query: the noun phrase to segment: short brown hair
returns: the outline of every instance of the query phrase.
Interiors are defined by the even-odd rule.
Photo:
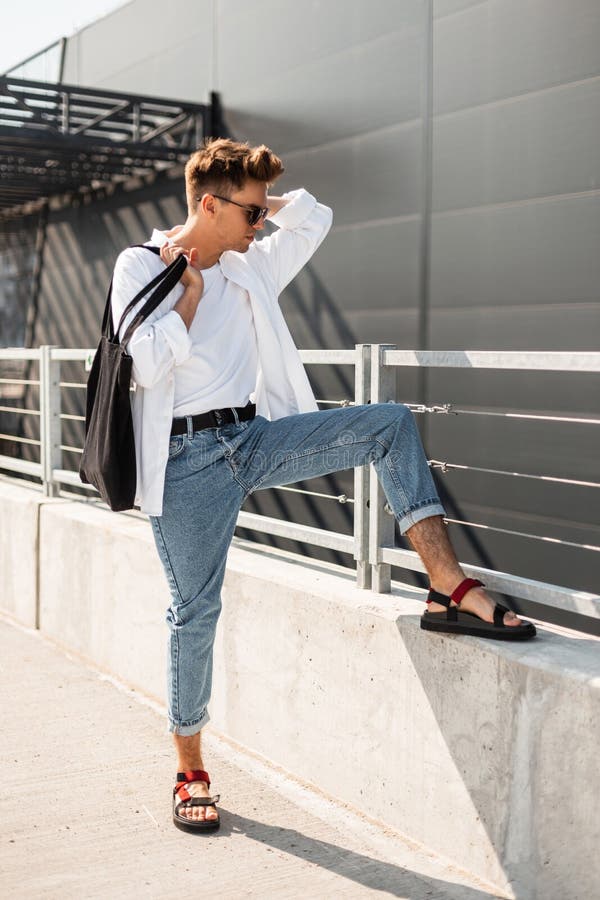
[[[190,211],[196,210],[196,199],[208,190],[228,197],[234,190],[243,188],[248,178],[271,184],[285,171],[282,162],[265,144],[253,148],[246,142],[238,142],[224,138],[207,138],[201,147],[191,155],[185,166],[186,197]]]

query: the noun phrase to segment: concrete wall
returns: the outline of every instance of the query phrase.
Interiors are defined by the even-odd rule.
[[[419,629],[423,592],[397,584],[391,598],[355,589],[351,574],[338,567],[238,541],[230,549],[216,646],[214,692],[210,708],[213,726],[328,793],[359,808],[521,900],[583,900],[595,895],[599,880],[596,755],[600,733],[600,667],[597,641],[540,627],[538,639],[522,646],[432,635]],[[36,600],[41,632],[151,696],[163,701],[168,590],[146,520],[136,515],[116,515],[98,506],[59,499],[35,505],[39,521],[39,556],[33,539],[22,542],[16,528],[26,522],[25,536],[34,534],[31,490],[0,482],[0,523],[4,556],[0,576],[0,602],[5,611],[32,625],[31,600]],[[18,580],[29,585],[29,607],[16,606]],[[30,585],[39,558],[38,596]]]
[[[38,541],[39,511],[45,498],[34,484],[14,483],[0,479],[0,604],[3,610],[27,626],[38,627],[38,604],[39,596],[38,573],[39,545]]]

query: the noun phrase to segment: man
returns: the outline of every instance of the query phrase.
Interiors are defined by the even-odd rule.
[[[173,815],[175,825],[191,831],[218,828],[219,821],[202,760],[200,734],[208,719],[207,706],[211,689],[213,645],[227,553],[241,505],[251,492],[373,462],[402,534],[406,534],[424,562],[432,587],[422,622],[423,628],[512,639],[532,637],[536,629],[487,597],[479,582],[466,579],[448,540],[441,507],[412,415],[404,404],[377,404],[320,411],[278,303],[278,296],[321,244],[331,226],[332,212],[302,188],[277,197],[267,192],[284,170],[280,159],[265,146],[253,147],[226,139],[207,140],[189,159],[185,171],[188,216],[185,224],[164,232],[155,230],[148,244],[160,248],[160,256],[143,248],[128,248],[118,257],[113,280],[113,316],[115,328],[126,305],[162,268],[183,253],[188,264],[180,283],[135,333],[129,343],[136,389],[132,396],[137,459],[137,499],[149,519],[170,588],[168,675],[168,730],[173,733],[178,762]],[[271,236],[255,241],[267,218],[278,228]]]

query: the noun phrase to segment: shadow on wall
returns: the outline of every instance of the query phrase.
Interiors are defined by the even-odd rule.
[[[31,296],[35,265],[36,236],[39,218],[36,214],[0,220],[0,348],[24,346],[28,305]]]
[[[303,284],[308,289],[302,290],[296,280],[287,287],[281,298],[282,305],[289,299],[290,307],[302,322],[303,338],[301,342],[294,333],[296,343],[315,349],[327,349],[323,336],[325,329],[336,334],[336,347],[352,348],[358,341],[332,297],[309,262],[303,270]],[[348,505],[336,504],[336,525],[332,524],[331,502],[310,496],[287,493],[279,488],[250,495],[243,508],[247,511],[311,525],[320,528],[351,534],[353,529],[353,514]],[[354,380],[347,367],[330,367],[314,366],[311,370],[311,382],[316,396],[321,399],[354,396]],[[284,541],[272,535],[260,534],[241,528],[236,532],[242,537],[277,547],[283,547],[313,558],[326,559],[340,565],[351,565],[346,554],[313,547],[300,542]],[[333,496],[345,494],[351,497],[353,493],[353,477],[344,477],[344,473],[338,473],[294,485],[298,489],[323,493]]]

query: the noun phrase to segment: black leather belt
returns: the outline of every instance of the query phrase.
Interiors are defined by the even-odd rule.
[[[245,407],[225,408],[217,410],[212,410],[206,413],[191,416],[193,429],[195,431],[211,427],[219,427],[226,424],[234,423],[236,420],[234,413],[234,408],[239,421],[246,421],[255,417],[256,413],[256,404],[248,403]],[[179,418],[174,418],[172,422],[171,435],[186,434],[188,429],[187,417],[181,417]]]

